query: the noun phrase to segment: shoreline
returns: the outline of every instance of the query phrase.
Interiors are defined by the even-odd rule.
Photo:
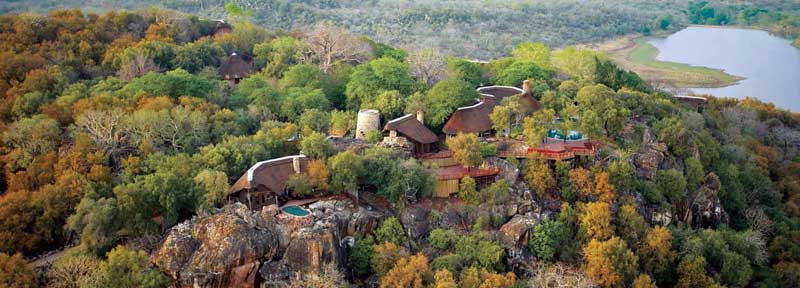
[[[663,61],[656,59],[661,52],[653,45],[647,42],[651,38],[665,38],[678,31],[663,31],[650,36],[644,36],[638,33],[626,35],[613,39],[600,42],[577,45],[576,47],[604,53],[622,68],[635,72],[645,80],[657,86],[679,89],[704,88],[719,88],[735,85],[747,78],[737,75],[729,74],[722,69],[700,66],[696,66],[684,63]],[[725,29],[730,27],[712,26]]]

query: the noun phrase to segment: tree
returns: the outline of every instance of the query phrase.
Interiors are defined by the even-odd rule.
[[[111,248],[118,238],[117,234],[120,224],[118,219],[119,215],[116,198],[102,198],[95,200],[90,197],[84,197],[75,209],[75,213],[67,219],[67,227],[71,230],[77,232],[80,238],[80,248],[94,255],[101,255]]]
[[[480,165],[483,161],[483,157],[480,150],[480,145],[478,137],[476,134],[466,133],[462,133],[453,137],[447,138],[446,143],[448,148],[452,151],[454,160],[455,160],[462,165],[469,168]]]
[[[320,159],[310,160],[308,164],[307,180],[311,185],[317,189],[325,191],[329,190],[329,184],[330,172],[324,160]]]
[[[304,154],[314,159],[325,159],[334,152],[334,148],[332,143],[324,134],[317,132],[312,132],[311,134],[303,138],[300,143],[300,148]]]
[[[223,172],[206,169],[203,170],[194,177],[194,181],[199,185],[204,192],[203,197],[200,198],[201,202],[198,206],[208,209],[217,207],[222,204],[226,197],[230,188],[230,184],[228,182],[228,176]]]
[[[55,261],[52,266],[48,269],[46,274],[48,287],[63,288],[70,288],[81,287],[81,285],[89,286],[88,284],[93,282],[100,278],[98,271],[101,265],[102,261],[96,257],[83,255],[67,255]]]
[[[592,179],[589,170],[580,167],[575,169],[570,170],[569,175],[569,182],[572,190],[578,193],[578,194],[582,199],[586,199],[593,194],[593,187],[596,186],[592,183]]]
[[[143,251],[130,250],[122,246],[118,246],[108,253],[108,258],[107,262],[101,264],[99,273],[104,274],[105,283],[104,287],[122,288],[137,287],[148,287],[152,288],[161,287],[168,287],[171,281],[159,271],[148,269],[149,263],[149,256]]]
[[[436,288],[456,288],[457,286],[454,278],[452,273],[446,269],[441,269],[435,272],[434,278],[434,282],[433,287]]]
[[[673,283],[673,262],[677,254],[671,249],[672,245],[672,236],[669,230],[661,226],[656,226],[648,231],[639,251],[640,259],[642,262],[643,271],[654,276],[656,281],[663,284],[669,283]]]
[[[423,97],[421,102],[423,103],[425,114],[425,124],[434,127],[438,127],[444,123],[449,115],[458,108],[474,101],[480,97],[475,90],[473,85],[463,80],[455,78],[451,78],[440,81],[427,92],[427,97]]]
[[[569,236],[564,223],[557,220],[545,219],[544,221],[534,227],[534,233],[531,237],[529,244],[532,253],[539,259],[550,262],[556,259],[557,251],[561,248],[563,241],[567,241]]]
[[[391,287],[403,288],[407,287],[424,288],[427,281],[425,281],[429,276],[430,272],[427,258],[421,253],[417,254],[409,257],[400,258],[393,268],[381,279],[380,286],[382,288],[393,288]]]
[[[221,60],[225,55],[225,51],[219,45],[209,38],[207,38],[176,47],[175,52],[175,57],[172,64],[176,67],[181,68],[191,73],[196,73],[207,67],[217,67],[221,64]]]
[[[461,200],[467,203],[472,205],[476,205],[480,203],[481,198],[476,188],[476,183],[474,179],[468,176],[464,176],[461,180],[459,184],[459,190],[458,195]]]
[[[512,118],[514,111],[509,107],[505,105],[499,105],[495,106],[492,112],[489,116],[492,123],[492,128],[497,131],[497,133],[506,137],[507,137],[510,131]]]
[[[499,71],[493,78],[494,82],[500,85],[515,86],[520,86],[524,80],[534,79],[537,80],[548,80],[552,78],[553,73],[552,71],[537,64],[529,60],[519,60],[512,63],[512,64]]]
[[[614,234],[614,227],[611,222],[611,211],[608,203],[602,202],[591,202],[586,204],[584,213],[581,218],[581,227],[589,239],[594,239],[603,240],[611,238]]]
[[[321,271],[312,271],[309,273],[301,273],[297,278],[293,278],[287,283],[286,287],[291,288],[331,288],[348,287],[349,284],[344,275],[334,263],[328,263],[323,265]]]
[[[361,63],[370,57],[371,48],[368,43],[352,35],[345,29],[335,26],[329,22],[319,22],[306,35],[304,39],[307,44],[304,54],[306,62],[315,63],[325,72],[330,72],[334,64],[342,62],[347,63]]]
[[[348,259],[351,266],[356,277],[362,277],[370,275],[371,271],[371,267],[370,267],[374,252],[374,240],[371,235],[363,236],[357,233],[353,247],[349,251]]]
[[[377,109],[383,117],[384,121],[390,121],[401,114],[406,106],[405,97],[396,90],[387,90],[379,94],[372,102],[362,103],[361,108],[364,109]]]
[[[540,198],[543,198],[549,190],[555,188],[556,184],[556,181],[546,160],[545,160],[537,155],[529,159],[528,170],[525,176],[525,178],[528,184]]]
[[[579,79],[594,79],[595,77],[596,64],[595,60],[596,54],[592,50],[578,49],[574,47],[567,47],[565,49],[555,52],[553,56],[553,64],[558,70],[566,74]]]
[[[634,288],[657,288],[657,287],[654,281],[652,281],[648,274],[641,274],[633,281],[632,286]]]
[[[313,89],[321,89],[327,97],[328,101],[337,105],[343,104],[343,99],[341,99],[338,89],[337,84],[331,75],[327,74],[315,66],[307,64],[300,64],[289,67],[284,73],[283,76],[278,83],[278,87],[281,91],[285,91],[289,88],[293,87],[297,87]]]
[[[465,269],[461,272],[460,279],[460,287],[467,288],[477,288],[481,285],[481,281],[478,269],[474,266]]]
[[[606,133],[609,135],[615,135],[622,131],[630,111],[621,105],[617,105],[614,91],[602,84],[595,84],[597,85],[586,86],[580,89],[577,94],[576,99],[578,103],[578,111],[580,118],[580,130],[591,137],[597,137]]]
[[[263,68],[263,72],[268,76],[278,78],[282,78],[285,71],[291,66],[300,63],[303,57],[302,54],[307,49],[304,42],[298,39],[286,36],[273,39],[268,42],[254,45],[254,60],[256,68]]]
[[[357,193],[358,176],[362,173],[362,164],[358,156],[354,153],[350,151],[345,151],[334,156],[328,160],[328,166],[331,171],[331,188],[333,191],[340,192]]]
[[[500,179],[491,184],[480,191],[480,195],[483,203],[487,203],[493,205],[497,204],[504,203],[509,200],[509,185],[504,179]]]
[[[704,257],[685,257],[678,266],[678,281],[675,287],[681,288],[698,287],[719,287],[712,277],[709,277],[705,269],[706,261]]]
[[[12,256],[4,253],[0,253],[0,286],[12,288],[21,288],[36,287],[35,276],[33,269],[30,267],[19,253]]]
[[[617,197],[616,188],[609,180],[609,176],[608,172],[599,172],[594,175],[594,180],[595,186],[594,193],[598,196],[598,200],[604,202],[613,202]]]
[[[143,51],[140,51],[132,56],[124,59],[122,62],[120,67],[116,74],[121,79],[126,82],[145,75],[151,72],[159,72],[161,69],[151,58],[145,55]]]
[[[361,108],[362,105],[369,103],[375,103],[380,95],[386,91],[396,90],[404,97],[410,94],[413,88],[413,80],[410,78],[408,65],[391,58],[384,57],[356,66],[350,77],[350,81],[347,83],[345,93],[347,100],[348,107],[355,109]]]
[[[405,234],[405,230],[397,218],[393,217],[389,217],[383,221],[379,227],[374,231],[375,239],[378,243],[389,242],[398,245],[403,245],[407,242],[407,238]]]
[[[308,135],[312,132],[318,132],[324,134],[328,132],[330,124],[329,119],[328,113],[315,109],[310,109],[305,111],[301,114],[298,122],[299,126],[304,133],[304,135]]]
[[[453,78],[462,80],[470,84],[474,87],[478,86],[482,83],[483,77],[483,72],[480,64],[461,58],[450,58],[447,63],[448,72],[449,78]]]
[[[656,172],[656,182],[663,194],[671,203],[676,203],[682,199],[685,195],[686,185],[686,180],[680,171],[673,169],[668,169],[666,170],[660,170]]]
[[[437,50],[431,49],[424,49],[422,50],[414,51],[409,56],[407,60],[409,64],[411,76],[418,81],[427,85],[431,86],[445,77],[447,63],[444,56],[440,54]]]
[[[402,247],[389,242],[384,242],[374,246],[374,251],[370,260],[372,269],[378,277],[384,277],[394,266],[399,259],[403,257],[407,257],[407,251]]]
[[[625,204],[620,207],[617,216],[617,225],[616,225],[618,233],[624,240],[632,246],[638,246],[645,236],[648,226],[644,218],[639,213],[635,205],[629,204]]]
[[[441,250],[445,250],[450,248],[457,238],[458,235],[454,231],[450,229],[446,230],[439,228],[432,230],[428,236],[427,240],[431,245],[433,247]]]
[[[541,142],[545,139],[555,117],[555,112],[551,109],[542,109],[532,114],[532,115],[524,118],[523,134],[526,144],[531,147],[538,147]]]
[[[292,87],[287,90],[281,106],[279,115],[289,120],[294,121],[298,120],[303,112],[312,109],[316,109],[320,111],[328,111],[330,108],[330,103],[321,89],[314,89],[303,87]]]
[[[78,116],[75,124],[86,132],[91,139],[100,147],[113,154],[118,149],[123,147],[121,133],[125,133],[125,128],[123,120],[124,112],[122,109],[113,109],[109,110],[89,110],[85,111]]]
[[[746,287],[750,281],[750,280],[753,275],[753,271],[747,258],[735,252],[726,252],[723,257],[724,260],[721,268],[720,275],[721,277],[720,282],[728,287]]]
[[[686,158],[684,161],[687,186],[690,190],[694,190],[701,184],[705,175],[702,165],[697,158],[691,157],[693,158]]]
[[[29,118],[23,118],[9,125],[7,130],[3,134],[3,141],[15,149],[18,149],[28,157],[32,157],[54,151],[60,142],[61,129],[56,121],[42,114],[39,114]]]
[[[613,237],[606,241],[600,241],[596,239],[592,239],[584,249],[584,269],[587,275],[595,281],[599,285],[605,287],[616,287],[626,285],[632,282],[637,272],[637,265],[638,258],[628,248],[625,242],[617,237]]]
[[[517,45],[512,51],[512,55],[516,58],[522,60],[530,61],[542,67],[550,67],[550,51],[548,47],[543,43],[537,42],[525,42]]]

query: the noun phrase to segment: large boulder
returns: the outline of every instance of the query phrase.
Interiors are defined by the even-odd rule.
[[[327,264],[333,264],[337,267],[341,267],[344,263],[346,254],[343,245],[342,238],[336,223],[332,222],[317,223],[314,227],[300,229],[292,235],[292,239],[283,256],[283,261],[290,272],[301,273],[305,273],[308,271],[314,271],[319,272]]]
[[[230,204],[210,215],[194,217],[171,228],[151,257],[155,264],[174,279],[180,287],[256,287],[260,284],[276,285],[298,273],[305,273],[310,269],[319,271],[328,263],[341,268],[345,262],[346,251],[344,239],[352,238],[353,232],[369,233],[386,214],[363,207],[352,207],[352,202],[345,200],[328,200],[309,205],[310,215],[299,217],[282,212],[276,205],[265,206],[259,211],[252,211],[242,204]]]
[[[282,253],[281,232],[271,228],[258,212],[252,212],[245,206],[239,203],[224,207],[219,213],[210,216],[196,218],[173,227],[162,242],[159,249],[153,254],[153,260],[160,269],[178,280],[179,285],[185,287],[218,287],[225,286],[248,287],[257,287],[258,281],[256,274],[262,260],[274,258]]]
[[[644,132],[643,139],[643,144],[641,150],[637,153],[633,155],[633,163],[636,169],[637,176],[643,178],[652,180],[655,176],[656,171],[657,171],[667,157],[668,153],[668,148],[666,144],[662,142],[656,142],[654,137],[651,131],[648,129]]]
[[[534,226],[538,223],[538,219],[536,217],[527,215],[515,215],[514,217],[502,226],[498,232],[498,237],[502,246],[507,249],[512,250],[518,248],[524,248],[528,246],[528,241],[533,232]]]

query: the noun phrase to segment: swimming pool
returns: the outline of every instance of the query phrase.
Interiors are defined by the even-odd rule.
[[[579,140],[584,139],[584,137],[581,132],[575,131],[569,131],[565,137],[561,131],[554,129],[550,129],[547,134],[547,138],[552,138],[560,140],[564,140],[566,137],[566,140]]]
[[[289,206],[282,208],[283,211],[289,214],[296,216],[305,216],[309,215],[309,211],[306,210],[297,206]]]

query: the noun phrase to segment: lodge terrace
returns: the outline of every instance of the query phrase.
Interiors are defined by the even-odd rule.
[[[577,139],[548,135],[537,147],[530,147],[518,139],[500,139],[493,137],[492,123],[489,116],[495,107],[505,98],[516,97],[525,112],[531,114],[542,108],[539,102],[532,96],[529,81],[525,79],[522,89],[508,86],[492,86],[477,88],[480,96],[476,104],[458,108],[450,117],[443,128],[444,135],[437,135],[424,125],[424,113],[420,111],[390,120],[382,127],[383,139],[379,145],[407,152],[420,161],[437,180],[434,197],[446,198],[458,193],[461,179],[468,176],[476,180],[477,188],[486,187],[500,177],[501,169],[484,163],[478,167],[464,167],[455,160],[451,151],[444,149],[443,143],[446,138],[462,133],[475,133],[484,141],[495,144],[497,148],[497,157],[510,158],[521,158],[540,157],[547,160],[556,161],[570,160],[579,157],[593,157],[596,152],[596,144],[580,135]],[[284,205],[297,199],[292,199],[286,184],[289,178],[295,174],[307,173],[309,159],[303,155],[293,155],[260,162],[250,167],[231,188],[227,198],[229,202],[242,202],[253,210],[271,204]],[[334,137],[368,145],[362,139],[367,132],[378,130],[380,120],[377,110],[363,110],[358,114],[356,135]]]

